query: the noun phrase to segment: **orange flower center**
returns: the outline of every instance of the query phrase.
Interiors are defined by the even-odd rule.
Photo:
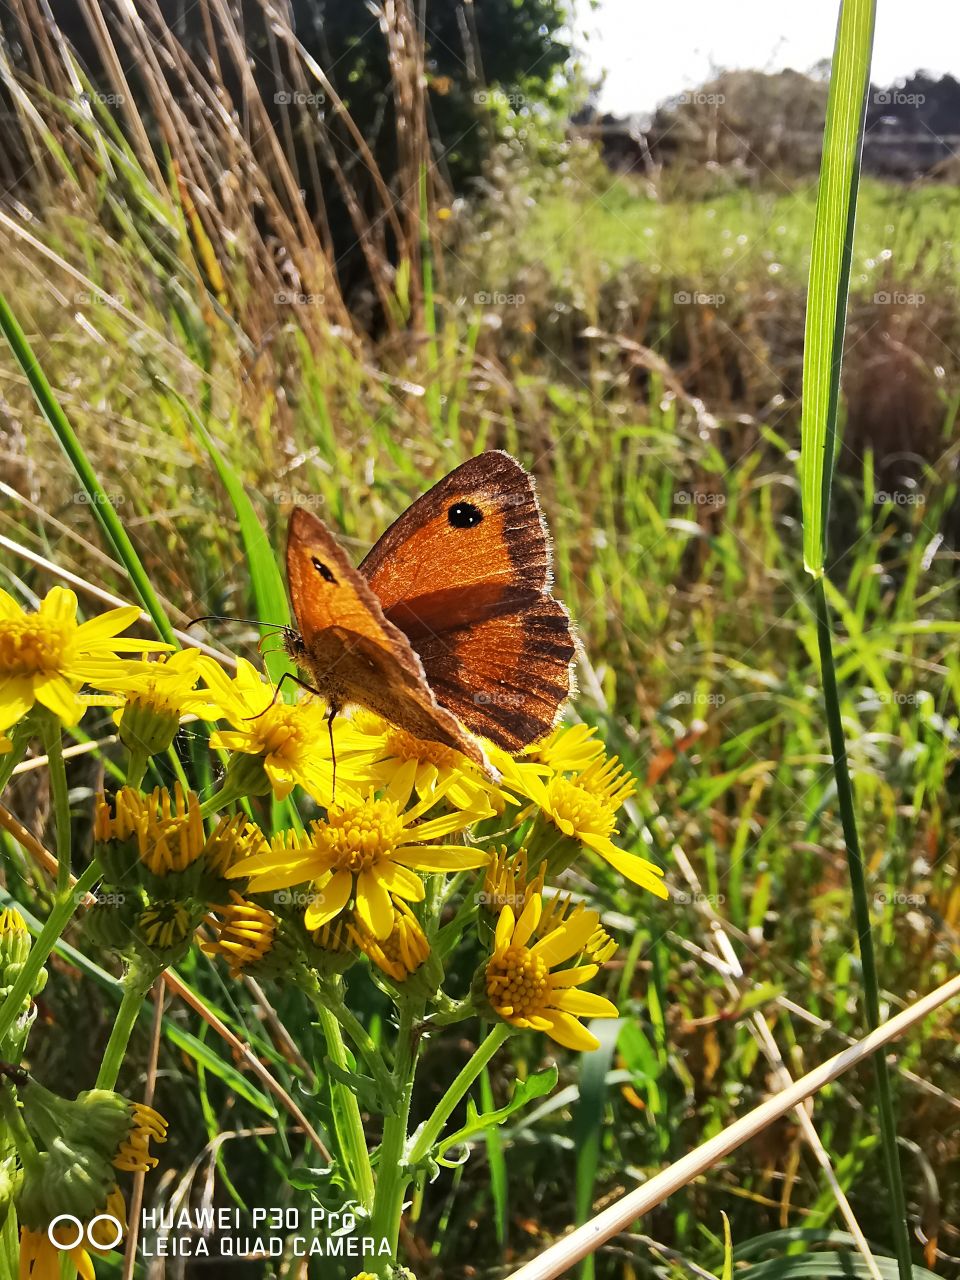
[[[533,1017],[542,1010],[548,989],[549,968],[545,961],[525,946],[511,945],[491,958],[486,969],[486,989],[491,1005],[503,1017],[512,1019]]]
[[[49,618],[33,615],[23,618],[13,618],[0,621],[0,669],[13,676],[55,672],[62,669],[70,644],[70,632],[68,628]]]
[[[608,836],[613,832],[616,819],[611,807],[598,797],[567,778],[557,776],[549,786],[550,809],[556,825],[562,828],[565,823],[572,825],[574,836],[585,834]]]
[[[349,871],[356,874],[391,856],[402,840],[404,829],[395,804],[391,801],[370,799],[360,804],[329,811],[326,823],[318,826],[316,836],[318,850],[326,855],[333,869]]]

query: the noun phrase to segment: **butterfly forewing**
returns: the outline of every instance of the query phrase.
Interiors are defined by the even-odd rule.
[[[548,733],[571,690],[575,646],[565,608],[550,596],[550,548],[531,476],[508,454],[493,450],[462,464],[414,503],[380,539],[359,567],[384,607],[385,616],[407,635],[423,664],[426,677],[439,702],[454,712],[470,729],[512,752]]]
[[[337,710],[348,702],[365,706],[417,737],[451,746],[486,767],[483,751],[436,700],[428,684],[421,663],[403,632],[385,618],[381,605],[362,575],[352,567],[336,540],[319,518],[300,507],[291,515],[287,548],[287,572],[300,638],[291,648],[292,655],[309,673],[314,687]]]

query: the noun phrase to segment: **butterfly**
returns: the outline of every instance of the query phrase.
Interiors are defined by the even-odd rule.
[[[329,706],[332,718],[345,704],[359,704],[420,739],[451,747],[488,769],[486,757],[474,733],[513,753],[549,733],[572,690],[576,646],[566,608],[550,595],[551,565],[549,538],[530,474],[508,453],[490,450],[463,463],[423,495],[390,526],[356,569],[322,520],[301,506],[290,517],[286,557],[289,590],[299,631],[287,630],[285,648]]]

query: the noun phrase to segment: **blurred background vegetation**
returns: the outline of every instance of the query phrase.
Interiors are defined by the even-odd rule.
[[[558,0],[362,4],[143,0],[19,0],[1,11],[3,286],[174,619],[254,609],[236,511],[179,398],[184,395],[245,487],[278,550],[291,503],[308,500],[358,555],[423,487],[473,451],[504,446],[535,470],[556,542],[557,592],[569,604],[585,644],[574,716],[596,725],[644,783],[622,839],[666,865],[674,899],[656,907],[593,866],[586,870],[624,947],[605,975],[626,1022],[590,1062],[565,1059],[558,1093],[442,1177],[412,1206],[405,1242],[420,1280],[494,1276],[760,1102],[784,1069],[797,1076],[859,1033],[855,944],[819,687],[814,621],[801,560],[797,462],[804,295],[826,87],[822,75],[738,73],[681,92],[642,130],[592,110]],[[855,251],[831,575],[846,722],[889,1010],[940,984],[955,965],[960,927],[957,605],[960,197],[954,160],[908,141],[917,122],[894,105],[871,116],[871,132],[891,138],[867,164]],[[598,1278],[718,1274],[726,1212],[741,1271],[844,1235],[834,1197],[802,1129],[784,1121],[596,1256]],[[298,1143],[246,1071],[183,1005],[169,1007],[156,1103],[172,1123],[156,1193],[245,1200],[312,1187]],[[130,591],[8,354],[0,359],[0,583],[29,602],[51,585],[46,559],[77,575],[86,608]],[[899,1049],[895,1079],[915,1255],[938,1275],[960,1277],[960,1112],[956,1024],[945,1010]],[[31,1042],[32,1070],[67,1091],[88,1087],[114,1012],[111,977],[81,953],[59,963]],[[812,1111],[819,1139],[866,1235],[881,1254],[892,1252],[867,1068],[825,1090]],[[196,956],[184,976],[294,1091],[298,1072],[252,995]],[[484,1087],[497,1097],[549,1051],[535,1038],[515,1039]],[[6,882],[41,915],[50,889],[9,839],[3,844]],[[296,991],[267,993],[308,1060],[323,1057]],[[934,134],[960,133],[955,81],[924,89]],[[19,778],[15,809],[41,834],[49,817],[41,770]],[[469,1029],[454,1053],[426,1044],[426,1074],[436,1096],[470,1050]],[[78,806],[111,756],[110,742],[69,764]],[[235,627],[224,643],[252,656],[256,634]],[[83,728],[104,741],[112,726],[88,717]],[[141,1027],[128,1077],[148,1049]],[[200,1274],[181,1261],[155,1274]]]

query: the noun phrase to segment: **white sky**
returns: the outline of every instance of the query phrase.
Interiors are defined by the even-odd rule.
[[[576,0],[575,38],[591,78],[608,72],[600,100],[602,108],[619,114],[648,111],[665,98],[703,83],[715,68],[777,70],[787,66],[803,72],[831,54],[840,0],[804,0],[800,5],[784,0],[602,0],[594,7],[586,0]],[[934,73],[950,72],[960,80],[960,0],[878,0],[872,80],[878,84],[890,84],[921,68]]]

